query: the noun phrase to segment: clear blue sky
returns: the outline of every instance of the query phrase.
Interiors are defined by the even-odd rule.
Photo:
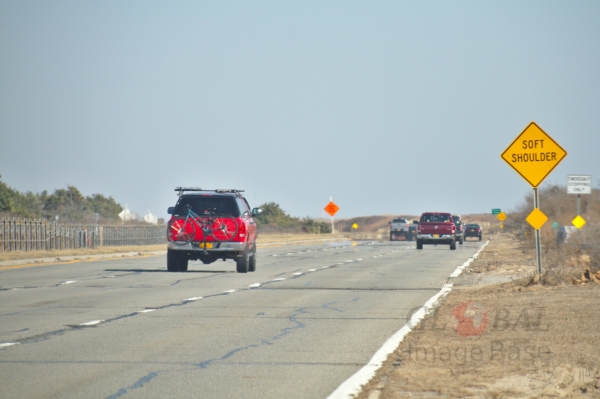
[[[428,209],[468,214],[512,207],[531,191],[528,184],[500,159],[500,154],[531,121],[535,121],[569,153],[546,181],[565,185],[567,174],[591,174],[596,184],[600,178],[600,1],[377,1],[259,1],[245,2],[215,1],[4,1],[0,2],[0,173],[4,182],[21,191],[43,191],[74,185],[86,195],[101,192],[142,215],[149,210],[162,218],[175,200],[175,185],[245,189],[251,206],[274,200],[293,216],[318,216],[331,197],[340,206],[339,217],[379,214],[420,213]]]

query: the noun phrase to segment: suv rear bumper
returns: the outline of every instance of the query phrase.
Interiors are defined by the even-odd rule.
[[[177,251],[196,252],[200,252],[204,253],[206,252],[214,254],[229,252],[241,252],[245,251],[247,246],[245,242],[211,242],[214,248],[209,248],[205,250],[204,248],[198,247],[198,243],[187,243],[182,245],[178,245],[172,242],[168,242],[168,249]]]

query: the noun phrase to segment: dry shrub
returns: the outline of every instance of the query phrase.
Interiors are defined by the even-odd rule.
[[[559,243],[557,239],[557,231],[552,228],[553,222],[558,222],[560,226],[572,226],[571,221],[577,216],[577,196],[566,194],[566,187],[556,186],[549,186],[539,189],[540,209],[549,219],[541,229],[542,259],[544,270],[541,280],[544,284],[555,285],[579,279],[585,270],[589,269],[592,274],[600,270],[600,190],[593,190],[591,195],[581,195],[581,216],[588,222],[580,230],[570,235],[567,241]],[[508,218],[505,223],[505,229],[515,235],[523,250],[530,250],[535,247],[535,231],[525,220],[533,208],[533,193],[525,196],[522,202],[508,213]],[[531,277],[530,283],[534,283],[535,278]]]

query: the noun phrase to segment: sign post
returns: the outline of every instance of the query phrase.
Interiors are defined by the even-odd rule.
[[[535,230],[537,267],[538,275],[542,273],[540,229],[548,218],[539,210],[539,202],[538,187],[542,182],[561,161],[568,153],[534,122],[531,122],[517,137],[500,156],[506,162],[533,187],[534,201],[534,209],[527,219]]]
[[[332,234],[334,234],[334,216],[340,208],[332,201],[332,197],[330,197],[330,201],[326,206],[324,209],[331,217],[331,226]]]

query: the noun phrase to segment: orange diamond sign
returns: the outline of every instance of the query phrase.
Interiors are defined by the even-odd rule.
[[[531,122],[500,156],[506,162],[530,184],[534,188],[538,186],[562,160],[568,153],[538,126],[535,122]]]
[[[331,201],[330,201],[326,207],[323,209],[332,217],[336,214],[339,209],[339,208],[336,204]]]
[[[506,220],[507,216],[504,212],[500,212],[496,217],[501,221],[502,221]]]
[[[526,220],[534,229],[539,230],[548,219],[546,215],[540,210],[536,208],[527,216]]]

